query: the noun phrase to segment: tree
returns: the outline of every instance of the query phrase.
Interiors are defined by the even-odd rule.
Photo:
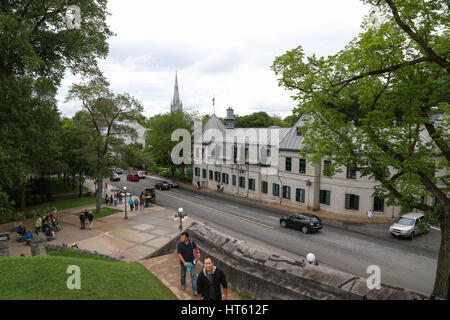
[[[11,211],[11,204],[4,190],[17,185],[22,185],[22,208],[24,204],[24,187],[28,175],[35,170],[44,170],[61,165],[54,160],[58,157],[58,149],[54,142],[56,126],[59,115],[54,97],[67,68],[77,74],[87,75],[98,74],[97,59],[106,57],[108,52],[108,44],[106,40],[113,35],[106,24],[106,0],[88,0],[77,3],[82,13],[82,27],[78,29],[68,29],[66,22],[66,11],[71,1],[63,0],[45,0],[39,1],[18,0],[0,2],[0,161],[0,193],[1,205],[5,213]]]
[[[273,116],[274,117],[269,116],[266,112],[256,112],[249,115],[243,116],[237,116],[234,123],[236,128],[266,128],[272,126],[278,126],[283,127],[287,126],[280,118]]]
[[[404,213],[414,208],[424,211],[429,219],[436,214],[441,228],[441,241],[433,295],[447,298],[450,273],[450,210],[448,165],[450,160],[449,137],[449,109],[448,88],[449,55],[448,14],[446,1],[411,1],[365,1],[372,6],[372,10],[363,23],[364,31],[337,54],[327,57],[305,56],[301,47],[289,51],[275,60],[272,68],[279,77],[279,84],[295,92],[294,98],[300,103],[296,110],[306,122],[302,129],[304,138],[301,153],[314,163],[320,163],[322,158],[333,159],[330,175],[351,163],[361,174],[378,180],[380,184],[376,187],[374,195],[388,199],[388,204],[401,206]],[[429,195],[439,201],[442,211],[424,203],[421,196]]]
[[[109,176],[111,172],[110,166],[112,162],[111,150],[112,152],[112,147],[124,142],[121,137],[125,134],[136,135],[135,129],[128,126],[124,120],[137,116],[142,112],[143,108],[140,102],[126,93],[122,94],[116,94],[109,90],[109,84],[104,77],[99,76],[92,79],[86,84],[73,84],[66,99],[69,100],[77,100],[81,101],[84,112],[79,114],[80,120],[80,124],[84,126],[83,130],[90,133],[90,138],[87,142],[93,149],[95,157],[95,162],[93,171],[97,186],[96,197],[96,212],[101,213],[103,178]]]
[[[184,163],[180,165],[174,165],[171,156],[172,149],[179,143],[176,141],[171,141],[172,132],[177,129],[187,129],[192,135],[193,129],[193,119],[191,115],[182,111],[175,112],[157,115],[149,119],[147,123],[148,128],[146,141],[147,149],[150,152],[153,162],[166,168],[171,168],[171,176],[174,177],[175,167],[179,167],[183,172],[184,168]]]

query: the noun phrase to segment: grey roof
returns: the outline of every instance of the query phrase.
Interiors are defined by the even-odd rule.
[[[208,121],[207,121],[203,127],[203,132],[204,132],[209,129],[218,129],[222,131],[224,131],[226,128],[222,121],[221,121],[214,113]]]
[[[293,150],[300,150],[302,144],[303,138],[303,136],[298,136],[297,133],[297,127],[301,127],[303,125],[303,121],[301,117],[292,128],[289,128],[289,131],[285,137],[281,142],[280,147],[280,149]]]

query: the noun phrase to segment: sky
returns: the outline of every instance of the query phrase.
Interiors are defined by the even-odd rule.
[[[261,111],[284,118],[291,114],[296,103],[291,97],[294,93],[278,86],[277,76],[270,68],[275,58],[300,45],[308,55],[326,56],[338,52],[361,31],[360,24],[370,9],[359,0],[238,0],[182,0],[109,0],[108,10],[111,14],[106,21],[116,35],[108,40],[110,47],[108,59],[99,60],[99,67],[111,83],[111,89],[118,93],[126,92],[138,99],[144,106],[144,115],[148,117],[157,114],[169,112],[174,89],[175,72],[177,71],[180,96],[185,111],[198,111],[201,115],[214,113],[212,99],[215,95],[215,113],[220,117],[225,117],[227,107],[233,107],[235,113],[240,116]],[[67,73],[58,92],[58,105],[63,115],[70,117],[81,108],[80,103],[75,101],[65,103],[64,99],[72,83],[80,80]]]

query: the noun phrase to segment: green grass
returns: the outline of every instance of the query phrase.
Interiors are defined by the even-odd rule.
[[[94,196],[87,197],[87,196],[78,197],[78,195],[68,195],[66,196],[59,197],[52,201],[48,202],[37,205],[27,207],[24,212],[24,215],[19,217],[17,214],[20,210],[8,215],[0,215],[0,224],[9,222],[14,221],[23,220],[29,218],[33,218],[39,215],[51,213],[51,208],[55,207],[60,210],[68,209],[83,206],[95,204],[96,200]],[[101,200],[104,201],[104,199]]]
[[[235,287],[231,287],[231,289],[237,293],[239,296],[241,301],[242,300],[256,300],[256,299],[245,292]]]
[[[102,207],[100,213],[96,213],[95,209],[91,210],[94,215],[94,219],[95,219],[111,215],[122,211],[120,210],[108,207]],[[79,215],[78,216],[82,213],[80,212],[75,215]]]
[[[93,256],[75,252],[48,250],[48,256],[42,257],[18,257],[0,258],[0,295],[0,299],[9,300],[35,300],[39,299],[46,300],[60,299],[67,300],[98,300],[102,299],[113,300],[175,300],[176,296],[155,276],[143,266],[137,262],[122,263],[111,259]],[[71,274],[65,273],[69,265],[75,265],[80,268],[81,278],[81,289],[68,289],[66,283]]]

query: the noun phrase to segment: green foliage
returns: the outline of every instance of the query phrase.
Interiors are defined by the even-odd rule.
[[[266,128],[272,126],[288,127],[289,125],[281,120],[281,119],[275,116],[270,116],[265,112],[256,112],[249,115],[243,116],[235,116],[235,120],[234,124],[236,128]]]

